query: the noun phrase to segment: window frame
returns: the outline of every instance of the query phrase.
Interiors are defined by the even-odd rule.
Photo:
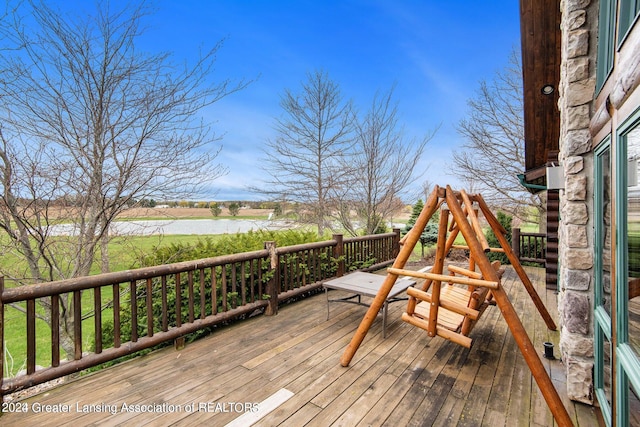
[[[615,317],[616,321],[615,342],[615,375],[616,383],[615,388],[616,424],[622,426],[629,424],[629,408],[628,404],[629,388],[631,385],[636,391],[640,391],[640,357],[629,344],[628,323],[628,253],[627,246],[628,220],[627,197],[628,193],[627,180],[628,166],[627,136],[633,130],[640,127],[640,107],[620,124],[616,132],[615,187],[615,216],[616,220],[615,267]]]
[[[603,221],[597,216],[595,221],[594,268],[594,285],[595,293],[594,316],[594,384],[595,394],[600,406],[606,425],[610,427],[612,419],[612,406],[614,403],[615,393],[613,393],[613,377],[609,378],[612,389],[611,403],[609,401],[604,387],[605,381],[604,350],[605,341],[610,347],[610,358],[613,357],[612,338],[612,326],[611,317],[602,305],[603,297],[602,291],[603,277],[603,270],[602,253],[604,245]],[[604,154],[608,152],[609,156],[609,173],[610,179],[609,183],[611,187],[613,177],[611,135],[607,135],[594,153],[594,212],[601,216],[604,211],[604,201],[602,196],[604,191],[603,172],[603,162]],[[614,300],[611,299],[611,310],[614,309]],[[610,375],[614,376],[612,364],[609,366],[612,371]],[[615,230],[609,229],[610,234]],[[610,194],[612,194],[610,186]]]
[[[620,0],[620,6],[618,15],[618,37],[617,44],[618,48],[622,45],[638,19],[640,15],[640,0]]]
[[[596,95],[600,92],[611,73],[614,65],[615,34],[616,12],[617,0],[601,0],[599,5],[598,34],[598,45],[596,63]],[[631,0],[634,1],[640,1],[640,0]]]

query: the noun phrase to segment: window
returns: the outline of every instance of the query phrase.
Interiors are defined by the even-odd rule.
[[[604,316],[610,318],[611,314],[611,261],[612,257],[611,250],[612,223],[611,188],[611,169],[610,136],[606,140],[596,152],[595,177],[595,207],[598,213],[596,217],[598,222],[595,232],[596,244],[595,264],[596,272],[596,305],[602,309]]]
[[[636,411],[640,404],[637,393],[640,388],[640,288],[640,213],[640,182],[638,172],[640,160],[640,108],[620,126],[617,137],[616,188],[616,235],[619,239],[616,243],[615,306],[617,344],[615,348],[616,391],[617,424],[621,426],[640,426],[640,419]]]
[[[599,92],[609,75],[613,67],[614,57],[614,35],[616,11],[616,0],[603,0],[600,2],[599,17],[597,62],[596,77],[596,93]],[[640,0],[626,0],[629,1],[635,1],[640,2]]]
[[[618,42],[621,43],[623,41],[633,24],[640,11],[640,0],[621,0],[620,3],[619,31]]]
[[[603,413],[603,418],[610,426],[613,402],[612,387],[612,366],[611,329],[612,301],[611,282],[612,236],[611,171],[611,136],[608,136],[595,151],[594,208],[596,213],[595,218],[595,316],[594,334],[595,342],[594,348],[595,352],[594,380],[595,394]]]
[[[640,163],[640,126],[636,126],[623,135],[626,143],[627,159],[627,191],[626,208],[627,222],[626,239],[627,261],[627,281],[628,285],[626,301],[628,312],[627,321],[628,343],[640,358],[640,183],[638,177],[638,167]]]

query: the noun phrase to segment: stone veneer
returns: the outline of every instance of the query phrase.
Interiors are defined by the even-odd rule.
[[[566,370],[568,396],[574,400],[593,405],[593,268],[594,264],[593,211],[593,163],[592,140],[588,127],[594,110],[595,76],[595,47],[590,49],[590,43],[596,44],[597,38],[597,28],[598,4],[589,0],[562,0],[561,4],[562,20],[562,61],[559,92],[559,104],[561,119],[559,159],[565,170],[565,188],[560,193],[561,219],[559,233],[559,254],[560,264],[559,289],[559,307],[561,329],[560,340],[560,350]]]

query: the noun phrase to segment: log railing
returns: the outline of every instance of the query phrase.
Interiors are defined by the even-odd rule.
[[[546,261],[546,233],[531,233],[523,232],[518,228],[512,228],[512,248],[516,256],[522,262],[536,263],[544,266]]]
[[[393,233],[343,239],[342,235],[334,235],[332,240],[278,248],[274,242],[266,242],[264,250],[130,270],[12,288],[4,288],[4,280],[0,276],[0,396],[89,368],[172,340],[181,346],[185,335],[232,320],[261,313],[276,314],[279,302],[317,290],[327,278],[339,276],[348,271],[389,265],[398,253],[400,232],[395,229]],[[25,314],[24,333],[11,338],[26,340],[26,374],[11,378],[4,378],[5,310],[13,309],[18,306]],[[45,341],[51,352],[50,365],[36,371],[36,354],[44,349],[40,341]],[[36,320],[47,318],[50,326],[47,338],[37,336]],[[66,329],[73,340],[64,347],[60,332],[63,324],[72,325]],[[61,348],[72,354],[72,360],[60,360]],[[91,329],[93,340],[83,339],[83,327]],[[72,312],[71,316],[62,317],[61,307]],[[82,321],[89,316],[93,321]]]

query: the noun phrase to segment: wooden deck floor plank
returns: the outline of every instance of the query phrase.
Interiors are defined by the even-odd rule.
[[[307,369],[322,361],[323,358],[331,357],[338,351],[345,346],[354,330],[352,321],[347,316],[344,321],[333,325],[336,329],[327,328],[323,333],[317,333],[306,341],[302,342],[279,354],[279,357],[273,357],[255,368],[261,370],[267,373],[267,378],[270,380],[277,378],[299,365]],[[322,351],[327,347],[331,347],[331,352],[326,352]]]
[[[485,411],[483,420],[480,425],[483,427],[506,427],[504,426],[510,427],[510,425],[507,421],[506,415],[504,412],[500,412],[489,408]]]
[[[418,363],[412,368],[412,372],[415,378],[404,398],[396,407],[395,411],[389,414],[383,425],[394,426],[406,425],[412,418],[415,412],[425,399],[430,399],[431,388],[435,380],[442,370],[445,362],[452,354],[456,345],[439,337],[435,337],[431,339],[430,344],[437,343],[432,348],[428,347],[421,352],[425,356],[415,359]]]
[[[185,406],[194,402],[199,403],[214,402],[223,398],[231,391],[242,386],[233,379],[243,377],[245,381],[250,379],[250,373],[242,367],[238,367],[231,371],[215,376],[217,380],[214,385],[204,376],[195,375],[188,381],[176,384],[174,379],[162,385],[142,383],[135,394],[130,393],[119,395],[116,400],[118,404],[126,403],[130,405],[155,403],[162,404],[162,403]],[[171,423],[184,419],[187,415],[183,411],[174,413],[130,414],[119,414],[107,421],[107,423],[115,421],[119,423],[133,422],[137,425],[144,425],[149,422],[162,418],[162,422]],[[157,389],[167,391],[158,396],[154,395]],[[101,396],[104,401],[109,396]],[[253,377],[258,378],[258,372]]]
[[[416,378],[420,376],[429,362],[435,356],[438,348],[446,342],[440,338],[432,339],[428,338],[421,329],[412,327],[407,324],[401,323],[401,327],[409,329],[409,333],[405,337],[403,342],[399,343],[399,348],[405,349],[385,372],[398,378],[390,387],[384,401],[370,408],[358,425],[365,426],[382,425],[391,413],[401,409],[396,408],[399,403],[405,399],[407,394],[415,382]]]
[[[350,327],[343,336],[342,340],[336,341],[322,350],[318,353],[311,355],[293,368],[277,377],[273,377],[272,372],[266,372],[271,381],[278,381],[286,388],[295,393],[293,397],[266,417],[264,421],[268,425],[276,425],[287,420],[293,413],[303,409],[311,399],[315,397],[348,371],[348,369],[339,366],[337,353],[347,345],[354,329]]]
[[[174,402],[185,406],[192,403],[196,403],[197,405],[221,402],[225,403],[230,400],[226,397],[232,392],[244,386],[236,380],[241,377],[243,381],[254,381],[261,378],[260,372],[250,372],[245,368],[241,366],[237,366],[233,370],[226,372],[220,372],[215,378],[215,383],[205,377],[205,381],[198,381],[197,385],[190,382],[178,387],[174,386],[172,392],[168,393],[163,393],[164,401],[168,403]],[[137,417],[141,420],[134,419],[138,425],[153,424],[156,419],[161,418],[163,422],[173,423],[186,417],[184,413],[174,413],[165,415],[157,413],[155,417],[147,417],[143,414]]]
[[[436,417],[433,419],[432,424],[446,426],[456,422],[459,420],[464,410],[465,403],[468,399],[473,398],[471,391],[477,376],[480,369],[487,369],[487,365],[482,362],[482,357],[477,354],[483,346],[492,340],[496,340],[504,336],[504,330],[497,329],[497,323],[501,318],[496,314],[497,310],[493,309],[484,315],[482,324],[478,325],[474,330],[475,338],[475,343],[466,355],[464,362],[458,368],[459,373],[446,399]]]
[[[298,351],[295,346],[286,346],[289,348],[280,354],[285,356],[284,361],[273,357],[265,359],[265,362],[255,366],[255,370],[263,373],[259,380],[272,384],[276,383],[289,388],[290,383],[308,371],[310,367],[314,366],[313,363],[306,365],[303,363],[306,357],[327,357],[328,361],[327,364],[338,366],[336,361],[330,361],[329,356],[335,353],[335,350],[340,349],[346,345],[354,328],[349,317],[349,312],[346,312],[344,320],[338,320],[339,316],[336,316],[336,322],[325,323],[323,329],[329,329],[333,326],[346,323],[346,325],[336,334],[328,335],[324,341],[325,345],[321,346],[320,353],[306,352],[302,353]],[[322,348],[328,349],[329,353],[325,356],[322,355]],[[337,366],[336,371],[342,371],[345,369]],[[270,363],[276,361],[276,366],[269,366]],[[251,398],[252,394],[246,395],[245,393],[244,398]],[[219,418],[225,418],[218,416],[215,423],[221,422]],[[231,399],[236,398],[232,395],[224,397]],[[290,403],[295,404],[295,400],[291,400],[284,404]],[[336,336],[343,338],[336,341]],[[190,420],[199,418],[191,417]],[[316,372],[314,376],[320,375]],[[278,366],[282,368],[278,371]],[[248,384],[247,388],[252,388]]]
[[[119,399],[124,402],[131,403],[138,403],[140,399],[144,399],[148,394],[158,390],[168,390],[164,396],[164,401],[169,402],[183,394],[187,394],[200,385],[206,385],[211,382],[211,378],[215,378],[215,386],[207,385],[213,394],[233,387],[234,378],[240,375],[247,376],[252,375],[245,369],[238,369],[228,362],[223,364],[224,357],[221,357],[215,367],[208,363],[195,363],[199,358],[194,359],[184,356],[179,358],[182,364],[176,365],[175,358],[171,357],[175,362],[164,369],[155,369],[151,372],[158,372],[158,375],[136,378],[129,381],[122,381],[115,383],[127,385],[124,390],[115,390]],[[179,365],[184,372],[189,372],[190,381],[181,382],[170,376],[161,375],[168,369],[174,369]],[[111,397],[98,389],[93,392],[99,394],[93,398],[107,399]],[[144,392],[140,398],[136,400],[135,396],[140,394],[140,390]],[[85,395],[84,400],[93,397]],[[105,377],[107,381],[112,382],[111,378]],[[173,351],[167,348],[167,352]]]
[[[333,422],[340,417],[364,395],[372,392],[372,387],[381,377],[385,378],[382,383],[378,383],[378,387],[373,396],[388,389],[395,381],[396,377],[389,374],[384,374],[391,364],[396,355],[403,351],[402,346],[388,344],[384,347],[377,346],[377,351],[373,351],[358,364],[348,369],[362,371],[357,376],[356,380],[352,382],[338,380],[311,401],[324,409],[321,417],[314,418],[309,425],[323,426]],[[369,408],[361,414],[364,416]]]
[[[266,425],[276,425],[287,420],[293,412],[303,409],[305,405],[343,375],[349,375],[351,368],[345,368],[339,365],[339,356],[349,342],[363,312],[354,312],[351,316],[352,325],[340,333],[342,338],[336,341],[322,351],[310,357],[300,365],[307,369],[297,377],[291,376],[285,387],[295,393],[292,398],[274,411],[265,418]]]
[[[525,317],[522,321],[526,329],[529,336],[534,343],[541,343],[536,347],[534,346],[534,350],[540,359],[549,376],[551,371],[552,361],[543,357],[544,353],[544,346],[541,344],[550,340],[551,336],[541,316],[533,309],[533,315]],[[534,378],[530,383],[530,388],[529,395],[524,397],[529,401],[529,423],[532,425],[553,425],[553,415],[544,411],[547,406],[543,396]],[[531,310],[533,303],[530,299],[524,298],[524,305],[529,305],[522,310]],[[546,297],[547,293],[544,291],[540,293]],[[536,411],[543,411],[539,413]]]
[[[277,425],[284,427],[299,427],[305,425],[319,413],[322,409],[311,403],[308,403],[294,413],[289,417]],[[271,424],[267,419],[262,422],[255,424],[254,427],[270,427],[275,424]]]
[[[439,412],[433,422],[433,425],[444,425],[446,426],[454,424],[460,417],[464,408],[464,403],[469,397],[476,374],[481,365],[474,363],[470,363],[469,358],[468,361],[460,370],[460,372]]]
[[[488,406],[487,404],[494,390],[493,385],[499,371],[501,354],[508,331],[505,323],[501,316],[496,316],[491,319],[492,323],[486,324],[486,334],[481,341],[476,342],[472,353],[469,358],[469,363],[478,366],[468,392],[468,397],[464,401],[464,405],[457,405],[456,410],[459,415],[459,426],[471,426],[480,425]],[[508,400],[509,396],[504,397]]]
[[[597,419],[596,408],[589,406],[585,404],[575,403],[577,404],[568,406],[570,408],[575,408],[576,419],[577,421],[577,425],[581,427],[599,427],[600,425]]]
[[[407,393],[414,388],[416,382],[424,372],[425,368],[436,354],[439,348],[443,345],[445,341],[438,337],[431,339],[424,337],[421,332],[419,338],[426,341],[426,345],[422,346],[421,350],[412,357],[406,358],[407,352],[403,352],[401,356],[393,364],[393,373],[398,372],[401,360],[405,360],[406,366],[402,373],[392,385],[386,398],[383,404],[377,405],[370,409],[361,422],[362,425],[381,425],[386,422],[391,414],[397,414],[403,411],[403,408],[398,408],[399,402],[404,402],[408,399],[412,400],[417,398],[424,399],[424,394],[415,393],[415,397],[407,396]],[[403,327],[409,327],[411,331],[415,333],[416,328],[403,325]],[[406,335],[410,340],[414,339],[412,334]]]
[[[415,372],[409,366],[396,380],[389,389],[384,401],[373,407],[368,412],[357,425],[360,426],[376,426],[383,425],[391,413],[395,412],[399,403],[405,399],[415,380]]]
[[[342,393],[356,382],[364,382],[360,379],[364,376],[369,379],[374,378],[372,375],[372,366],[375,366],[373,373],[381,369],[379,363],[376,367],[376,362],[386,354],[389,350],[397,345],[397,341],[393,340],[386,340],[381,338],[380,334],[377,334],[370,339],[365,341],[360,350],[363,350],[360,359],[352,363],[347,369],[352,370],[351,375],[346,375],[342,376],[310,401],[319,407],[325,408],[330,404]],[[384,369],[389,368],[385,364]]]
[[[491,409],[491,402],[499,402],[504,406],[510,399],[509,390],[512,368],[517,350],[507,324],[497,308],[490,319],[480,319],[490,323],[486,325],[486,333],[481,341],[474,344],[473,353],[470,357],[470,361],[477,361],[479,368],[468,396],[462,408],[456,407],[459,418],[458,426],[470,426],[481,425],[485,417],[485,413],[489,413]],[[502,283],[509,295],[510,299],[513,299],[513,293],[518,294],[517,289],[514,289],[514,276],[505,276]],[[508,348],[509,342],[513,343],[512,347]]]
[[[513,374],[515,367],[515,362],[516,358],[521,357],[518,347],[506,324],[503,320],[500,324],[496,325],[496,329],[502,333],[504,339],[495,372],[495,375],[491,387],[491,392],[486,404],[488,409],[498,413],[506,413],[508,407],[511,387],[513,379]]]
[[[183,364],[182,369],[191,369],[195,366],[206,364],[206,359],[211,357],[211,353],[204,353],[188,343],[183,350],[176,351],[171,348],[166,348],[160,351],[165,353],[165,357],[158,357],[146,355],[133,361],[128,361],[120,365],[111,372],[110,380],[115,381],[121,380],[131,383],[135,383],[144,378],[147,370],[163,372],[174,367],[176,362],[180,357],[182,361],[191,360],[192,366]],[[237,344],[227,339],[219,339],[219,335],[213,334],[209,345],[214,348],[213,353],[218,355],[217,362],[218,366],[228,363],[234,364],[241,355],[237,353]],[[227,326],[226,328],[236,328],[237,334],[246,334],[253,330],[253,323],[259,323],[257,318]],[[273,346],[269,339],[264,339],[264,344],[260,345],[261,334],[257,334],[258,338],[254,341],[255,345],[247,348],[257,352],[262,351],[261,346]],[[81,378],[89,387],[93,384],[100,384],[103,380],[100,376],[93,379],[91,375],[85,379]],[[278,335],[281,339],[286,336],[286,332]],[[153,384],[146,382],[150,387]],[[225,358],[223,354],[230,355]],[[171,356],[175,356],[175,361]]]
[[[301,410],[308,411],[305,407],[309,405],[319,409],[319,411],[323,409],[309,401],[341,376],[347,374],[346,369],[336,363],[329,362],[323,366],[318,366],[318,370],[309,371],[295,381],[298,387],[294,387],[290,384],[287,388],[295,393],[294,396],[267,416],[260,425],[268,426],[279,425],[287,420]],[[309,384],[305,387],[299,386],[305,383]],[[311,417],[305,421],[309,421],[315,414]]]
[[[509,393],[509,406],[507,409],[507,419],[515,426],[527,426],[530,422],[531,398],[532,377],[527,365],[517,346],[516,345],[517,356],[514,360],[514,366],[512,383]],[[522,313],[524,309],[524,304],[522,299],[518,299],[514,305],[518,313]],[[527,322],[523,322],[523,326],[527,329]]]
[[[385,395],[398,378],[394,375],[383,372],[374,383],[367,388],[348,408],[340,417],[331,424],[333,426],[356,426],[372,408],[379,404],[380,399]]]
[[[471,335],[474,339],[474,344],[469,354],[469,357],[465,360],[470,376],[465,379],[458,375],[449,393],[457,393],[463,395],[470,394],[472,384],[476,381],[477,374],[481,366],[486,370],[486,374],[479,376],[488,380],[492,375],[491,369],[487,369],[486,363],[483,359],[488,357],[487,352],[491,345],[492,340],[495,340],[495,325],[501,318],[498,310],[491,309],[487,311],[474,330]],[[438,422],[444,425],[449,422],[451,414],[460,417],[464,408],[459,405],[454,405],[454,400],[458,403],[458,399],[450,399],[448,406],[446,398],[437,412],[432,409],[430,411],[424,410],[416,411],[416,415],[419,413],[434,413],[440,417],[440,422],[436,416],[431,416],[421,421],[427,424],[437,424]],[[497,342],[503,339],[503,335],[498,333]],[[459,380],[460,389],[454,389],[455,385]],[[452,406],[457,406],[454,411]],[[421,420],[417,416],[415,420]],[[495,353],[499,353],[498,348]],[[460,368],[461,373],[464,368]],[[465,381],[466,385],[462,386]]]
[[[553,425],[554,421],[552,414],[545,411],[547,404],[539,387],[534,381],[532,385],[531,400],[531,424]],[[549,330],[541,316],[536,313],[531,319],[534,329],[531,339],[534,343],[557,342],[560,336],[558,332]],[[549,377],[553,379],[553,371],[561,364],[556,360],[548,359],[544,357],[544,345],[540,344],[535,349]],[[549,291],[540,292],[542,300],[548,302]],[[571,413],[574,423],[576,419]]]
[[[357,380],[367,384],[371,384],[371,376],[375,376],[375,371],[367,370],[367,362],[362,361],[358,364],[356,364],[357,368],[348,368],[351,369],[359,369],[363,371],[362,376],[358,376]],[[374,352],[380,353],[381,358],[386,352],[385,347],[392,348],[396,343],[391,340],[385,340],[380,344],[370,344]],[[344,375],[337,380],[333,382],[318,395],[309,402],[324,409],[324,406],[318,404],[314,399],[331,389],[336,390],[336,383],[341,383],[341,379],[348,377]],[[326,411],[323,411],[323,420],[327,419]],[[373,361],[372,357],[364,359],[368,361]],[[277,383],[281,381],[272,381],[269,383]]]
[[[547,406],[546,402],[539,388],[534,384],[532,387],[531,398],[531,402],[530,419],[532,424],[549,425],[553,425],[554,420],[552,415],[550,412],[546,413],[545,409]],[[574,415],[570,413],[570,415],[574,422],[576,421]],[[538,410],[541,413],[537,413]]]
[[[431,389],[427,398],[423,399],[421,403],[413,414],[407,425],[416,427],[428,425],[430,426],[434,424],[435,419],[440,411],[446,400],[449,392],[455,382],[455,378],[444,373],[438,376],[438,380]]]
[[[336,373],[343,373],[347,370],[337,363],[339,351],[347,345],[351,336],[350,334],[344,334],[341,340],[335,341],[332,345],[328,346],[302,363],[304,370],[300,375],[291,377],[287,383],[287,388],[296,393],[305,390],[315,383],[324,383],[324,374],[330,372],[335,380],[339,375]]]
[[[401,345],[403,345],[405,349],[391,365],[386,372],[397,377],[401,376],[406,371],[407,367],[415,363],[419,363],[416,360],[419,354],[426,348],[432,346],[432,340],[437,346],[440,340],[433,341],[433,339],[428,337],[425,331],[419,328],[412,327],[409,325],[403,326],[404,329],[408,329],[408,332],[405,336]]]
[[[506,413],[509,402],[509,395],[512,384],[516,358],[521,357],[518,347],[510,333],[506,331],[505,339],[493,382],[490,396],[487,402],[487,409],[502,413]]]
[[[244,403],[255,404],[261,402],[282,388],[281,383],[265,381],[263,377],[257,375],[253,380],[248,382],[242,381],[242,386],[230,392],[226,393],[221,403],[226,403],[227,409],[233,409],[232,403]],[[189,414],[183,419],[187,422],[202,425],[224,425],[230,422],[243,413],[233,410],[228,411],[215,412],[202,411]]]
[[[431,388],[429,392],[429,398],[425,398],[418,407],[408,425],[433,425],[436,419],[441,411],[457,380],[465,364],[467,363],[470,350],[459,346],[455,346],[448,361]]]
[[[442,345],[435,348],[435,354],[424,367],[422,373],[419,378],[419,380],[421,387],[430,388],[432,387],[437,378],[445,367],[453,352],[459,349],[460,347],[446,340]]]
[[[277,345],[267,349],[243,364],[245,368],[252,369],[259,366],[269,360],[276,358],[282,353],[298,345],[303,344],[308,347],[314,342],[310,340],[317,337],[318,334],[330,335],[336,329],[338,329],[352,320],[349,317],[350,311],[343,311],[340,313],[336,314],[328,320],[311,327],[304,332],[293,336],[289,339]]]

